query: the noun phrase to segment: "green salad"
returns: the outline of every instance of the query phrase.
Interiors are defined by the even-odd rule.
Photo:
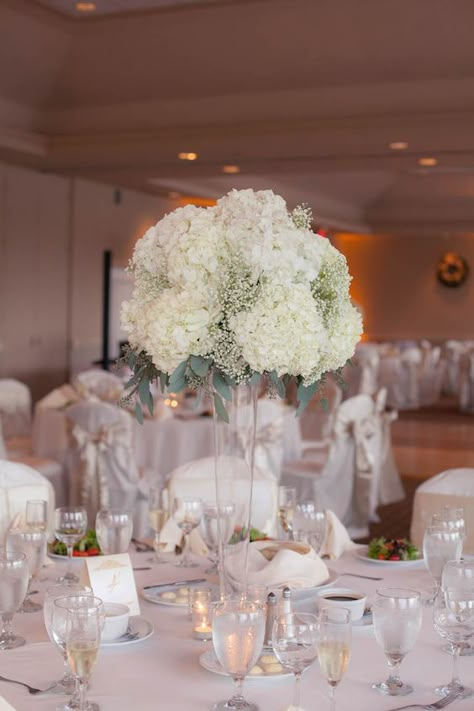
[[[374,559],[392,561],[405,561],[420,559],[420,552],[416,546],[409,540],[405,538],[397,539],[390,539],[383,537],[371,539],[368,548],[368,557]]]
[[[86,533],[74,547],[73,552],[73,556],[80,557],[84,557],[100,555],[100,548],[97,539],[95,529],[89,529]],[[60,555],[67,556],[67,549],[65,544],[56,539],[49,547],[50,552],[56,555]]]

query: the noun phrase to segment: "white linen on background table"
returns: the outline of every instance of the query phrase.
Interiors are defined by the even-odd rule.
[[[231,680],[211,673],[199,667],[198,656],[210,645],[191,639],[191,624],[186,610],[157,605],[140,600],[142,615],[153,623],[156,634],[143,642],[130,646],[101,648],[92,678],[90,699],[98,702],[103,711],[209,711],[216,701],[229,698],[232,692]],[[441,650],[442,642],[433,629],[430,609],[425,609],[422,630],[416,647],[406,658],[401,667],[402,678],[415,686],[415,693],[405,698],[382,697],[371,689],[371,683],[387,678],[387,666],[384,656],[373,635],[366,632],[353,635],[353,652],[347,673],[337,692],[337,711],[387,711],[408,702],[434,702],[433,687],[450,679],[452,658]],[[62,673],[62,662],[59,654],[47,640],[42,612],[14,616],[14,631],[27,637],[28,645],[17,650],[0,652],[1,674],[43,688]],[[363,591],[372,597],[377,587],[392,586],[425,589],[431,586],[431,578],[422,566],[403,570],[378,566],[358,559],[351,553],[346,553],[341,559],[328,563],[331,569],[341,572],[350,572],[384,577],[380,582],[342,576],[337,584]],[[245,696],[259,704],[260,711],[284,711],[291,703],[292,679],[288,677],[278,680],[252,680],[245,684]],[[0,693],[19,711],[53,711],[61,698],[56,696],[31,697],[26,690],[11,684],[0,682]],[[316,662],[302,677],[302,705],[309,710],[327,711],[328,706],[326,686]],[[181,570],[171,565],[154,566],[152,570],[135,573],[139,586],[200,576],[208,561],[203,561],[202,569]],[[466,685],[474,686],[474,661],[472,657],[460,658],[460,675]],[[63,563],[47,569],[48,582],[40,584],[41,591],[54,582]],[[455,702],[452,708],[456,711],[473,711],[473,700]],[[132,560],[135,566],[147,565],[147,554],[132,553]]]

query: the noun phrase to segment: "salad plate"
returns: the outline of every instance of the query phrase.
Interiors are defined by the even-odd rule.
[[[117,639],[101,642],[101,647],[113,647],[134,644],[143,641],[153,635],[154,631],[153,625],[148,620],[141,616],[134,616],[129,618],[129,625],[126,633]]]
[[[189,592],[190,588],[209,587],[206,581],[198,583],[175,583],[168,585],[159,585],[154,588],[150,587],[142,590],[142,595],[144,599],[151,603],[180,608],[188,608]]]
[[[271,650],[264,650],[257,661],[256,664],[245,678],[246,682],[250,680],[275,679],[280,679],[284,677],[293,677],[293,673],[283,668]],[[223,670],[221,665],[217,658],[213,649],[209,649],[200,655],[199,660],[200,665],[206,670],[219,675],[226,676],[231,676]]]
[[[101,554],[95,531],[94,529],[89,529],[85,535],[74,546],[72,560],[81,559],[85,557],[94,557]],[[63,560],[67,560],[67,550],[65,544],[56,539],[48,545],[48,557],[56,559]]]
[[[369,546],[361,546],[353,550],[353,554],[356,558],[375,565],[399,568],[404,567],[413,567],[418,566],[424,562],[422,557],[406,560],[395,560],[374,558],[369,556]]]

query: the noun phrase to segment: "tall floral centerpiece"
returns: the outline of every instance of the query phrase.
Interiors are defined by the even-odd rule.
[[[135,281],[132,298],[122,305],[122,326],[128,334],[130,348],[126,356],[134,374],[129,383],[128,400],[135,398],[137,419],[143,420],[143,405],[152,411],[153,405],[150,384],[155,381],[175,393],[187,388],[202,389],[213,398],[216,421],[227,423],[232,456],[236,456],[238,447],[252,480],[255,421],[255,388],[264,377],[275,393],[283,398],[290,381],[296,381],[300,413],[306,407],[328,372],[340,370],[352,355],[362,332],[361,315],[351,303],[349,292],[350,278],[345,258],[329,241],[311,230],[311,215],[308,208],[299,207],[289,213],[285,200],[269,190],[256,192],[249,189],[230,192],[211,207],[184,206],[165,216],[137,242],[130,265]],[[216,475],[217,501],[221,500],[219,462],[228,452],[216,451]],[[236,417],[235,408],[245,413],[245,433],[242,437],[242,414]],[[221,442],[223,435],[216,433],[216,443]],[[246,389],[251,395],[237,395]]]

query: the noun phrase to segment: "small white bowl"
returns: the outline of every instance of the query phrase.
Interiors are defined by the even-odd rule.
[[[104,603],[105,615],[105,622],[102,632],[101,639],[108,642],[119,638],[127,632],[130,614],[130,610],[127,605],[116,603]]]
[[[348,609],[351,613],[351,618],[353,622],[362,618],[366,603],[366,596],[361,592],[347,588],[333,588],[325,590],[318,595],[318,607],[336,607]]]

